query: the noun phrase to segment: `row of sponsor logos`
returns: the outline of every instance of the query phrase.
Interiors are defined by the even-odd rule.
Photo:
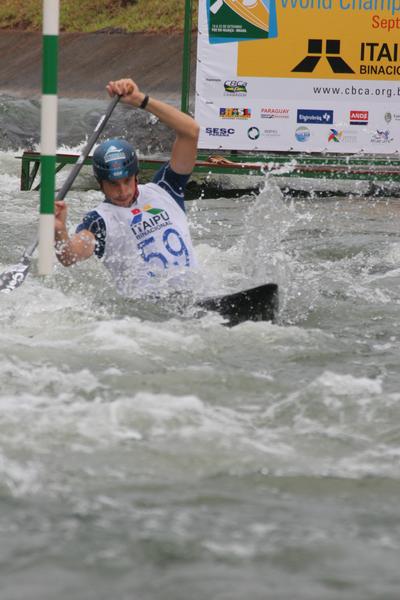
[[[253,117],[265,119],[289,119],[291,115],[291,109],[283,107],[262,107],[259,113],[254,114],[253,109],[248,107],[219,107],[219,118],[229,120],[248,120]],[[300,124],[309,125],[329,125],[334,123],[334,110],[318,109],[292,109],[296,111],[296,122]],[[367,126],[370,118],[369,111],[365,110],[350,110],[346,118],[350,126],[356,125]],[[400,113],[395,113],[387,111],[382,114],[384,121],[388,124],[393,121],[400,121]],[[375,120],[378,115],[374,114]]]
[[[356,144],[360,142],[358,131],[353,129],[348,130],[337,127],[331,127],[325,132],[318,130],[318,137],[319,141],[324,138],[327,143],[334,145],[339,143],[346,144]],[[362,141],[364,144],[369,143],[373,145],[378,144],[389,144],[394,141],[394,137],[388,129],[377,129],[362,135]],[[247,137],[254,142],[260,138],[288,138],[288,133],[286,130],[284,134],[277,129],[264,129],[256,126],[252,126],[247,129]],[[243,136],[245,132],[232,127],[228,128],[224,127],[205,127],[205,136],[220,138],[228,138],[238,135]],[[313,133],[313,129],[303,125],[296,128],[292,133],[293,137],[297,142],[305,144],[312,139]]]

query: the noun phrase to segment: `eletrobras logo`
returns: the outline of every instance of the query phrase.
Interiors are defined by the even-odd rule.
[[[297,123],[310,124],[322,124],[324,125],[333,123],[334,110],[301,109],[297,109]]]

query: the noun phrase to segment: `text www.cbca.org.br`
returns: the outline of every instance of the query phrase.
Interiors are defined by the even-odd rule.
[[[396,98],[400,96],[400,87],[394,88],[372,88],[361,86],[352,85],[344,87],[322,86],[313,86],[313,93],[316,95],[323,95],[334,96],[338,95],[355,96],[371,96],[389,98],[396,97]]]

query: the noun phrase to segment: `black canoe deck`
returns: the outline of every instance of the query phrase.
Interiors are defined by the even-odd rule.
[[[277,316],[279,302],[278,285],[274,283],[270,283],[231,294],[210,298],[197,302],[197,306],[209,311],[215,311],[222,315],[227,321],[227,326],[234,326],[245,321],[270,321],[274,322]]]

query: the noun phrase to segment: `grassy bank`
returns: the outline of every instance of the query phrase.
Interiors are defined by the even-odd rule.
[[[185,0],[60,0],[60,27],[63,32],[92,32],[107,29],[114,29],[129,32],[181,31],[183,27]],[[42,0],[1,0],[0,11],[0,28],[28,30],[36,31],[42,29]],[[197,1],[192,3],[197,5]]]

